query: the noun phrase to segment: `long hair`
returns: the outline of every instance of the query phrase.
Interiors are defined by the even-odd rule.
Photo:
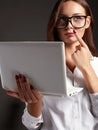
[[[58,17],[59,13],[63,3],[69,1],[73,1],[78,3],[79,4],[85,9],[86,13],[87,16],[91,16],[91,23],[89,27],[89,28],[86,29],[84,34],[83,39],[88,46],[90,50],[93,55],[97,56],[97,51],[94,43],[93,36],[93,30],[94,24],[92,12],[89,5],[88,4],[86,0],[58,0],[54,7],[50,16],[49,23],[48,21],[47,36],[47,40],[50,41],[60,41],[57,30],[55,27]]]

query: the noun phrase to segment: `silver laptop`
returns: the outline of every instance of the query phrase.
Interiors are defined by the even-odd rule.
[[[17,89],[15,79],[15,75],[19,73],[21,73],[28,77],[32,85],[38,89],[42,94],[52,95],[56,95],[61,96],[66,95],[66,71],[65,54],[64,43],[62,42],[56,42],[38,41],[24,41],[26,42],[20,41],[22,42],[0,42],[0,61],[1,77],[2,87],[7,90],[17,91]]]

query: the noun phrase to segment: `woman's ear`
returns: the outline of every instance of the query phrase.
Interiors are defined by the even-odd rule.
[[[86,23],[85,27],[86,29],[89,28],[91,21],[91,17],[89,16],[88,15],[86,19]]]

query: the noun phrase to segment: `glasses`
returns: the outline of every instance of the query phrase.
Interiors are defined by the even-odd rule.
[[[86,23],[86,20],[87,16],[81,16],[83,15],[79,16],[76,16],[68,17],[64,15],[65,16],[59,16],[59,17],[56,24],[56,28],[61,29],[66,28],[67,27],[69,22],[70,22],[73,27],[78,29],[84,27]]]

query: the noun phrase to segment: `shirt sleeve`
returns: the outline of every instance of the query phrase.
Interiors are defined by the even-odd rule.
[[[27,106],[24,110],[24,112],[22,118],[22,122],[24,125],[26,127],[30,130],[40,130],[41,126],[42,126],[43,120],[42,115],[41,115],[37,118],[30,115],[27,110]]]
[[[91,104],[92,106],[91,105],[92,109],[93,115],[98,118],[98,93],[89,93],[90,98],[91,102]],[[98,57],[92,57],[91,63],[94,70],[98,78]]]
[[[92,107],[91,105],[92,109],[92,111],[94,115],[94,116],[98,118],[98,93],[93,93],[92,95],[90,92],[89,96],[90,94],[91,103]]]

